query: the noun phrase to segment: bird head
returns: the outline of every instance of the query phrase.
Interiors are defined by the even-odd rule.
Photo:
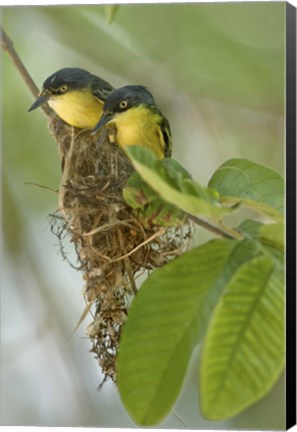
[[[100,120],[92,131],[95,132],[100,129],[105,125],[113,120],[115,117],[120,115],[130,109],[140,106],[155,106],[155,101],[152,95],[144,86],[136,85],[129,85],[120,88],[114,91],[109,95],[104,104],[103,109],[103,113]]]
[[[41,106],[51,100],[72,91],[85,89],[91,86],[92,80],[93,75],[87,71],[83,69],[77,68],[69,68],[71,67],[61,69],[50,76],[46,79],[43,85],[41,92],[36,100],[29,109],[29,112]]]

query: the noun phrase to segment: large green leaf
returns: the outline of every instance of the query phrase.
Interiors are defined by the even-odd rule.
[[[280,175],[271,169],[248,160],[242,159],[231,159],[226,162],[216,170],[209,182],[209,187],[216,189],[220,194],[224,203],[235,204],[240,202],[244,205],[256,211],[264,214],[278,220],[283,220],[282,216],[284,204],[284,181]]]
[[[258,400],[269,391],[280,375],[284,364],[284,277],[282,264],[268,255],[261,255],[244,264],[234,276],[214,311],[205,339],[202,352],[199,381],[201,409],[203,416],[210,420],[216,420],[230,418]]]
[[[156,271],[145,281],[132,305],[122,334],[117,363],[118,383],[121,398],[127,410],[137,423],[143,425],[156,425],[168,414],[179,394],[192,350],[199,340],[204,330],[210,314],[222,291],[238,267],[258,253],[258,245],[249,239],[241,242],[229,240],[214,240],[182,255],[171,263]]]
[[[284,250],[284,236],[285,230],[283,221],[271,224],[263,225],[260,228],[260,238],[263,243],[267,243],[272,245],[276,247],[281,250]]]
[[[255,220],[251,220],[247,219],[240,223],[236,230],[245,235],[246,238],[252,238],[260,242],[264,248],[263,250],[267,251],[280,260],[283,261],[284,249],[284,241],[285,227],[283,222],[277,222],[270,224],[264,224],[259,222]]]
[[[190,175],[175,160],[171,159],[158,160],[149,149],[138,146],[131,146],[125,150],[136,169],[143,179],[158,193],[161,198],[188,213],[200,215],[216,220],[220,219],[221,215],[229,212],[229,209],[221,207],[219,203],[219,196],[217,192],[209,188],[202,187],[191,179]]]

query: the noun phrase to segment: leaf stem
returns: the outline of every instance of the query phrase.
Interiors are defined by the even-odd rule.
[[[196,216],[189,214],[188,213],[189,218],[196,224],[208,230],[209,231],[228,239],[234,239],[241,240],[243,237],[239,232],[231,228],[222,225],[219,227],[208,222]]]

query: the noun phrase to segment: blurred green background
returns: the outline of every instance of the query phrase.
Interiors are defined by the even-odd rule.
[[[82,67],[102,77],[116,87],[132,83],[148,86],[171,125],[174,149],[173,155],[200,183],[206,184],[213,171],[228,158],[247,158],[271,167],[282,173],[284,165],[284,86],[285,2],[221,3],[121,5],[113,23],[108,25],[105,6],[6,7],[1,9],[3,26],[39,88],[48,76],[60,68],[68,66]],[[84,321],[77,332],[69,339],[84,307],[82,296],[83,282],[80,274],[62,260],[56,238],[51,234],[47,216],[57,209],[57,197],[55,193],[25,183],[34,182],[57,190],[60,177],[60,164],[55,144],[48,131],[46,119],[41,110],[26,113],[34,100],[7,55],[2,53],[2,176],[3,256],[1,319],[2,342],[1,425],[136,427],[122,406],[115,387],[109,382],[100,392],[96,389],[102,378],[85,335],[88,319]],[[280,429],[284,427],[284,383],[281,379],[268,396],[234,419],[223,422],[209,422],[201,418],[198,410],[196,352],[193,358],[184,389],[175,409],[190,429]],[[170,415],[161,428],[184,428],[175,416]],[[197,243],[206,241],[211,236],[198,228],[196,238]],[[70,259],[75,260],[70,244],[68,252]]]

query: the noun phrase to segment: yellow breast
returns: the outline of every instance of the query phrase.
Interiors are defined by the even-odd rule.
[[[164,158],[164,143],[161,136],[158,120],[159,120],[159,115],[142,106],[137,106],[139,107],[131,108],[125,112],[116,115],[112,121],[116,126],[117,131],[116,140],[119,147],[124,148],[127,146],[138,145],[148,148],[160,159]]]
[[[83,129],[84,128],[94,128],[101,116],[103,104],[96,98],[93,95],[90,90],[76,90],[60,95],[54,95],[49,101],[50,107],[56,112],[59,117],[67,123],[75,127]]]

